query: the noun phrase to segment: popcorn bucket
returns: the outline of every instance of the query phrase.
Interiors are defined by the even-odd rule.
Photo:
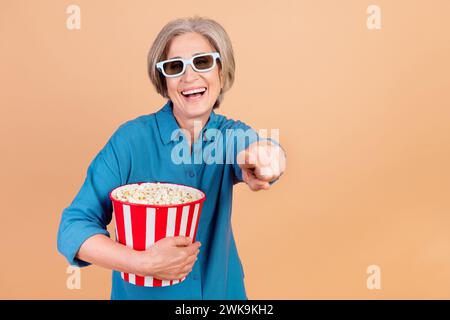
[[[191,190],[201,194],[201,198],[194,201],[180,204],[164,205],[138,204],[115,199],[112,195],[114,191],[120,187],[113,190],[108,194],[112,202],[115,221],[115,227],[116,241],[135,250],[142,251],[148,249],[156,242],[165,237],[180,236],[186,236],[192,238],[194,243],[196,237],[198,225],[202,208],[206,195],[200,190],[188,186],[166,183],[160,183],[160,185],[167,185],[175,186],[184,190]],[[185,280],[185,278],[174,280],[162,280],[154,278],[150,276],[141,276],[133,274],[121,272],[122,279],[134,285],[150,287],[158,287],[174,285]]]

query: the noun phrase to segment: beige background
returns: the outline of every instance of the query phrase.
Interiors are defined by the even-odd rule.
[[[271,191],[254,193],[242,184],[235,189],[233,223],[238,249],[244,266],[249,299],[362,298],[450,298],[450,61],[450,2],[446,0],[346,1],[255,0],[251,1],[86,1],[35,1],[1,0],[0,5],[0,82],[1,186],[2,208],[0,212],[0,298],[109,299],[110,271],[96,267],[82,268],[82,289],[67,290],[66,260],[56,252],[56,235],[62,209],[69,205],[84,180],[88,164],[120,124],[137,116],[157,111],[166,101],[156,94],[146,75],[146,53],[163,24],[175,18],[198,14],[216,19],[229,33],[235,50],[237,67],[235,85],[227,95],[219,112],[248,123],[255,128],[280,128],[280,139],[288,153],[288,171]],[[382,30],[372,32],[366,28],[366,8],[371,4],[380,5],[382,12]],[[81,7],[81,30],[66,29],[66,7],[73,2]],[[367,290],[367,267],[373,263],[381,268],[381,290]]]

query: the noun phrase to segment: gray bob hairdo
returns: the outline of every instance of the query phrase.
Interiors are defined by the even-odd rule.
[[[214,20],[197,16],[187,18],[182,18],[171,21],[164,26],[157,36],[149,50],[147,63],[148,74],[151,81],[157,92],[165,98],[169,98],[165,78],[156,68],[156,63],[163,60],[166,60],[171,40],[175,37],[183,34],[192,32],[197,33],[205,37],[216,51],[220,53],[221,59],[219,64],[221,76],[223,80],[223,87],[213,107],[217,109],[223,100],[223,94],[232,87],[234,81],[235,71],[235,64],[234,55],[231,42],[226,32],[222,26]]]

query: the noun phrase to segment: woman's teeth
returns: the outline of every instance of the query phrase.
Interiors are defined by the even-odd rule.
[[[206,91],[206,88],[198,88],[200,89],[196,89],[187,91],[183,91],[182,94],[187,100],[196,100],[200,98]]]
[[[201,93],[205,92],[206,90],[206,88],[200,88],[191,90],[185,91],[180,92],[185,96],[188,96],[192,94]]]

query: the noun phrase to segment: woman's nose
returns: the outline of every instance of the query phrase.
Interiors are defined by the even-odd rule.
[[[199,75],[197,73],[194,69],[193,71],[192,65],[188,65],[186,68],[185,73],[183,75],[184,80],[188,80],[187,81],[194,79]]]

